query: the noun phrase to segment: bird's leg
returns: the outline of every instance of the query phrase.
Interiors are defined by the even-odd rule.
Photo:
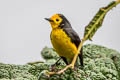
[[[61,57],[52,65],[51,66],[59,65],[59,61],[61,60]]]
[[[77,59],[78,54],[79,53],[75,54],[71,64],[68,65],[63,69],[57,72],[57,74],[61,74],[62,73],[66,70],[71,67],[73,69],[76,61]]]
[[[64,71],[71,67],[73,69],[77,58],[78,54],[75,54],[73,59],[72,63],[68,65],[63,69],[57,72],[47,72],[48,75],[59,74],[63,73]]]
[[[62,58],[63,60],[67,66],[68,64],[67,59],[64,57],[60,57],[53,65],[50,66],[54,67],[52,66],[56,66],[60,64],[59,62]]]
[[[54,71],[56,68],[56,66],[60,65],[59,61],[61,60],[61,56],[55,63],[51,65],[51,71]]]
[[[66,58],[65,57],[61,57],[65,63],[67,66],[68,64],[68,62]]]

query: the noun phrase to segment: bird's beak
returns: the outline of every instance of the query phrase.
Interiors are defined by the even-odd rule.
[[[52,22],[54,21],[49,18],[46,18],[44,19],[50,22]]]

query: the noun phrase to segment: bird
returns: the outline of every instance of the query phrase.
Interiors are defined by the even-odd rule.
[[[57,53],[63,60],[66,64],[66,65],[70,64],[73,59],[74,55],[77,54],[78,47],[81,42],[81,41],[78,35],[72,27],[70,23],[67,19],[63,14],[61,14],[57,13],[59,14],[54,14],[53,16],[49,18],[45,18],[45,20],[47,20],[51,25],[52,30],[50,35],[50,39],[53,46],[53,47]],[[84,49],[81,49],[78,56],[80,61],[81,66],[83,66],[83,52],[82,50]]]

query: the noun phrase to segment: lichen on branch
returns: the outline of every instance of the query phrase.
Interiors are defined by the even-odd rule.
[[[51,64],[54,64],[56,60],[57,61],[59,57],[55,51],[51,48],[47,48],[47,47],[43,49],[41,53],[45,61],[44,63],[42,62],[41,61],[36,63],[32,62],[28,64],[22,65],[6,64],[0,63],[0,80],[85,80],[89,79],[94,80],[120,80],[120,53],[114,50],[106,48],[106,47],[90,44],[83,46],[84,62],[84,68],[82,68],[78,65],[78,67],[74,67],[76,68],[74,70],[70,69],[66,70],[63,74],[57,74],[52,76],[48,76],[45,74],[47,70],[48,71],[57,70],[61,69],[66,66],[62,60],[59,63],[60,65],[52,67]],[[77,63],[80,64],[79,62]]]

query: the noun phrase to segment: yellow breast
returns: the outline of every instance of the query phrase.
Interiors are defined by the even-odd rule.
[[[54,48],[59,55],[60,56],[62,56],[68,59],[72,59],[75,53],[76,55],[77,51],[77,48],[74,43],[71,42],[71,40],[67,35],[62,29],[54,29],[53,31],[52,29],[51,36],[51,41]]]

